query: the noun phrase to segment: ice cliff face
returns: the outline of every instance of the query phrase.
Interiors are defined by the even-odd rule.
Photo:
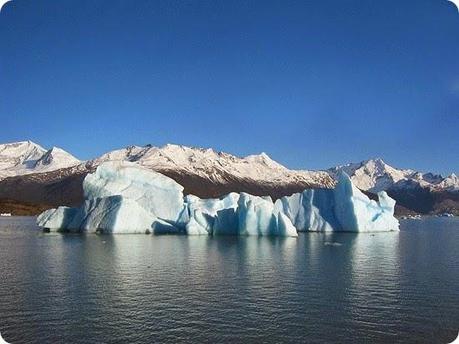
[[[189,210],[190,221],[187,223],[186,230],[189,235],[198,235],[202,234],[209,235],[247,235],[270,236],[297,236],[297,231],[288,218],[282,213],[275,208],[271,198],[255,196],[245,193],[232,193],[220,199],[210,199],[202,200],[194,196],[187,196],[186,203]]]
[[[393,216],[395,202],[383,192],[379,194],[379,202],[372,201],[355,187],[345,173],[340,173],[336,189],[312,189],[280,199],[274,203],[270,197],[261,197],[243,193],[231,193],[221,199],[203,199],[190,195],[183,197],[183,187],[170,178],[135,164],[119,161],[102,163],[93,174],[87,175],[83,183],[85,202],[81,208],[60,207],[46,211],[39,216],[37,221],[39,226],[53,230],[63,230],[79,232],[134,233],[180,233],[192,235],[238,235],[297,236],[297,231],[385,231],[398,230],[398,222]]]
[[[100,198],[90,199],[85,201],[81,208],[60,207],[56,209],[50,209],[41,214],[38,219],[38,224],[55,231],[82,232],[87,232],[89,233],[98,231],[108,233],[147,233],[152,230],[152,225],[156,218],[155,216],[144,209],[135,201],[131,199],[127,199],[119,195]]]
[[[81,208],[60,207],[46,211],[38,217],[38,225],[55,230],[62,230],[76,232],[137,233],[155,232],[155,227],[173,224],[180,227],[186,219],[187,210],[183,201],[183,187],[168,177],[130,163],[122,162],[106,162],[97,168],[95,173],[87,175],[83,183],[83,187],[85,200]],[[185,215],[185,220],[180,217]]]
[[[378,193],[379,201],[371,200],[357,188],[353,184],[347,174],[340,172],[337,185],[334,189],[311,189],[277,200],[275,205],[281,211],[287,215],[298,231],[344,231],[359,232],[392,231],[398,230],[399,226],[398,220],[394,216],[395,201],[388,196],[384,191]]]
[[[130,163],[116,162],[106,162],[97,168],[95,173],[87,175],[83,182],[84,198],[88,200],[107,197],[111,196],[122,195],[124,199],[132,200],[149,213],[158,218],[169,221],[176,222],[183,210],[183,187],[170,178],[158,173],[142,168]]]

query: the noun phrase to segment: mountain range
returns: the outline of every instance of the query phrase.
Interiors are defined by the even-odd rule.
[[[397,200],[399,214],[412,213],[435,213],[448,212],[459,213],[459,178],[453,174],[446,177],[431,173],[423,173],[408,169],[398,169],[386,164],[382,159],[371,159],[362,162],[333,167],[324,171],[291,170],[271,159],[267,154],[251,155],[242,158],[227,153],[206,149],[169,144],[159,148],[151,145],[141,146],[131,146],[109,152],[97,158],[86,161],[81,161],[61,148],[55,147],[48,150],[31,141],[0,144],[0,212],[10,212],[24,214],[34,214],[48,208],[63,204],[74,206],[82,202],[82,182],[86,174],[92,172],[103,162],[113,160],[121,160],[133,162],[171,177],[185,187],[185,193],[191,193],[204,198],[218,197],[233,191],[239,192],[244,191],[256,195],[269,195],[275,199],[308,188],[330,188],[334,186],[336,173],[341,170],[345,171],[351,178],[355,185],[370,196],[383,190]]]

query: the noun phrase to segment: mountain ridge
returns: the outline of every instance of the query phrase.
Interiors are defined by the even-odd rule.
[[[91,160],[81,161],[69,153],[57,147],[47,150],[31,141],[20,142],[0,145],[0,199],[17,200],[23,202],[33,202],[55,206],[61,204],[76,206],[82,201],[81,184],[86,174],[92,172],[104,161],[121,160],[133,162],[171,177],[185,187],[185,193],[207,198],[212,197],[219,197],[230,192],[247,192],[257,195],[266,195],[277,198],[310,188],[330,188],[334,186],[336,173],[341,170],[347,173],[356,186],[367,193],[372,194],[385,190],[403,207],[410,211],[425,213],[447,211],[459,209],[459,181],[455,174],[445,177],[431,173],[423,173],[408,169],[398,169],[387,164],[380,158],[370,159],[357,163],[351,163],[320,171],[291,170],[262,153],[240,157],[224,152],[218,152],[210,148],[201,148],[170,144],[158,147],[152,145],[134,146],[113,150]]]
[[[12,176],[44,172],[49,172],[63,168],[72,167],[79,165],[88,165],[92,168],[105,161],[114,160],[122,160],[136,162],[146,167],[158,170],[177,170],[196,174],[201,177],[223,182],[219,175],[229,173],[238,178],[244,178],[271,183],[278,183],[301,182],[324,187],[333,187],[333,181],[329,176],[334,177],[339,170],[345,171],[360,189],[375,193],[393,187],[403,188],[412,186],[411,180],[423,187],[427,187],[434,191],[442,190],[459,191],[459,178],[453,173],[447,177],[429,172],[424,173],[409,169],[398,169],[388,164],[381,158],[374,158],[355,163],[350,163],[333,167],[326,170],[297,170],[289,169],[271,158],[264,152],[241,157],[209,148],[192,147],[174,144],[166,144],[160,147],[149,144],[144,146],[131,145],[124,148],[112,150],[93,159],[81,161],[59,147],[53,147],[48,150],[30,140],[4,144],[0,144],[0,180]],[[4,154],[8,146],[13,148],[13,154]],[[8,158],[11,166],[8,167]]]
[[[375,193],[380,191],[384,191],[394,187],[400,189],[413,186],[412,182],[421,187],[429,188],[432,191],[450,191],[455,192],[459,191],[459,182],[457,177],[453,172],[451,175],[444,177],[440,174],[434,174],[430,172],[424,173],[409,169],[398,169],[385,163],[381,158],[367,159],[359,163],[351,163],[344,165],[333,167],[327,170],[333,175],[340,170],[346,172],[356,186],[363,190]]]

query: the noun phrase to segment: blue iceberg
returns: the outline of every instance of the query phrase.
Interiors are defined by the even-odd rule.
[[[340,231],[363,232],[398,230],[398,222],[394,215],[395,201],[384,192],[378,193],[379,201],[371,200],[353,185],[346,173],[339,174],[335,189],[312,189],[281,198],[274,203],[270,197],[255,196],[245,193],[231,193],[221,198],[211,199],[201,199],[193,195],[183,196],[183,187],[170,178],[133,163],[125,162],[107,162],[100,165],[95,172],[86,176],[83,185],[85,203],[79,208],[60,207],[48,210],[39,215],[37,221],[38,225],[53,231],[88,232],[211,235],[298,236],[297,231]]]
[[[360,232],[399,231],[399,222],[394,216],[395,201],[383,191],[378,193],[378,202],[371,200],[354,185],[346,173],[342,172],[338,175],[337,186],[333,189],[311,189],[282,198],[276,201],[275,206],[288,217],[298,231],[339,231]]]

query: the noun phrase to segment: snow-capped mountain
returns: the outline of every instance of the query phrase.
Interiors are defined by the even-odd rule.
[[[120,160],[136,162],[143,166],[159,172],[173,171],[175,173],[185,174],[199,177],[215,183],[223,184],[231,180],[242,180],[274,185],[298,184],[327,187],[333,186],[333,181],[327,172],[321,171],[300,171],[290,170],[273,160],[265,153],[257,155],[251,155],[242,158],[223,152],[217,152],[212,149],[203,149],[171,144],[160,147],[156,147],[149,145],[141,147],[137,146],[132,146],[105,154],[100,157],[89,162],[92,166],[96,166],[105,161],[112,160]]]
[[[240,158],[230,154],[207,149],[197,148],[169,144],[162,147],[146,146],[132,146],[112,151],[92,160],[81,162],[62,150],[54,148],[46,152],[41,146],[33,157],[17,159],[14,164],[10,163],[4,165],[4,169],[0,171],[0,199],[14,200],[42,205],[56,206],[62,204],[76,206],[83,201],[82,183],[86,174],[93,171],[104,161],[123,160],[134,162],[168,176],[183,186],[185,193],[205,198],[222,196],[230,192],[246,192],[256,195],[270,195],[274,199],[310,188],[334,186],[334,181],[327,172],[299,171],[290,170],[273,160],[265,153]],[[7,156],[9,162],[12,158],[13,152]],[[21,152],[20,156],[27,156]]]
[[[44,148],[30,141],[24,141],[20,142],[10,143],[0,145],[0,171],[20,169],[31,168],[35,165],[36,161],[42,157],[46,152]]]
[[[459,178],[453,174],[447,177],[430,173],[423,173],[408,169],[398,169],[386,164],[381,158],[335,167],[325,171],[291,170],[273,160],[265,153],[243,157],[238,157],[227,153],[206,149],[170,144],[160,147],[150,145],[142,146],[131,146],[109,152],[89,161],[80,161],[70,154],[59,148],[54,147],[49,150],[29,141],[0,145],[0,200],[13,200],[40,205],[39,209],[60,205],[79,206],[83,199],[82,183],[86,174],[95,170],[102,162],[115,160],[130,161],[164,174],[173,179],[183,186],[186,194],[193,194],[202,198],[220,197],[231,192],[246,192],[256,195],[268,195],[275,199],[309,188],[329,188],[335,186],[334,177],[339,170],[343,170],[349,175],[356,186],[365,191],[372,193],[385,190],[397,201],[398,209],[420,213],[435,213],[448,212],[459,213]]]
[[[342,170],[346,172],[357,187],[363,190],[375,193],[383,190],[408,189],[415,187],[425,188],[431,191],[450,191],[452,192],[459,191],[459,182],[458,178],[455,174],[445,177],[438,174],[418,172],[410,169],[398,169],[386,164],[383,160],[378,158],[350,164],[339,166],[329,169],[330,175],[335,175],[337,171]]]
[[[294,185],[304,187],[333,187],[334,183],[333,178],[339,170],[343,170],[349,175],[356,186],[363,190],[375,193],[382,190],[399,189],[406,189],[416,187],[426,188],[432,191],[459,191],[459,178],[454,174],[447,177],[430,173],[423,173],[408,169],[397,169],[387,164],[381,159],[372,159],[360,162],[334,167],[326,171],[291,170],[273,160],[265,153],[243,157],[239,157],[223,152],[217,152],[210,148],[206,149],[170,144],[160,147],[150,145],[142,146],[129,146],[125,148],[111,151],[97,158],[84,162],[79,160],[69,153],[57,147],[46,150],[36,143],[29,141],[0,144],[0,180],[7,177],[49,172],[72,168],[75,173],[88,172],[95,169],[100,163],[111,160],[121,160],[134,162],[153,170],[174,176],[189,176],[220,185],[231,183],[241,182],[267,186],[277,186]]]
[[[436,185],[441,189],[451,191],[459,191],[459,178],[456,174],[452,173],[452,174],[445,178],[439,183]]]
[[[55,147],[48,150],[33,142],[28,141],[0,144],[0,180],[8,177],[28,174],[48,172],[70,167],[78,165],[82,162],[69,153],[59,148]]]

